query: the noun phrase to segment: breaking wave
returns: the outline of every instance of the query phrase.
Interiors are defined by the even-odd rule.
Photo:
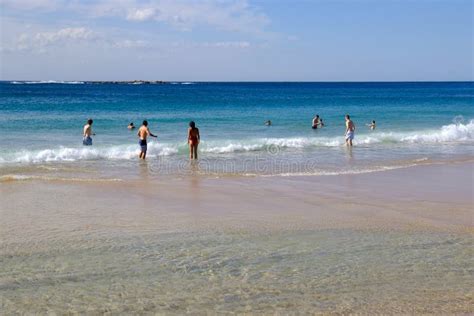
[[[103,147],[94,145],[93,147],[70,147],[48,148],[40,150],[27,150],[2,154],[0,158],[0,164],[11,163],[34,163],[83,160],[126,160],[135,159],[139,151],[137,144],[128,144]],[[304,137],[282,138],[261,138],[242,140],[216,141],[203,141],[200,147],[200,152],[214,155],[247,152],[265,152],[274,153],[289,149],[310,149],[320,147],[337,147],[345,144],[342,136],[336,137]],[[355,145],[389,145],[394,144],[398,145],[411,144],[427,145],[432,144],[453,144],[472,143],[474,139],[474,119],[465,124],[453,124],[442,126],[439,130],[404,132],[376,132],[368,134],[355,135]],[[187,153],[187,143],[163,143],[151,141],[148,146],[148,156],[170,156]]]
[[[474,142],[474,120],[472,120],[466,124],[453,124],[442,126],[439,130],[406,132],[376,132],[369,134],[356,135],[355,144],[362,144],[366,145],[373,144],[426,144]],[[272,138],[258,139],[243,141],[233,141],[222,144],[210,142],[201,148],[202,152],[217,153],[227,153],[253,151],[270,150],[273,148],[294,148],[301,149],[315,147],[336,147],[344,145],[344,137],[295,137],[293,138]]]
[[[0,157],[0,163],[30,163],[53,162],[67,161],[88,160],[128,160],[136,157],[139,151],[137,145],[117,145],[119,146],[102,147],[98,146],[90,147],[61,147],[53,149],[47,149],[32,151],[22,151],[11,154],[6,157]],[[153,155],[166,156],[177,153],[177,149],[173,149],[162,144],[151,142],[148,145],[148,155]]]

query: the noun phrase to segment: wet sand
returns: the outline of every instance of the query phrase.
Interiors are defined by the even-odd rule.
[[[179,178],[160,178],[144,172],[142,181],[106,182],[88,181],[7,181],[0,184],[1,235],[0,254],[0,307],[7,313],[104,313],[141,313],[150,312],[207,314],[216,312],[281,313],[473,313],[472,269],[473,215],[473,163],[431,165],[368,174],[312,177],[236,177],[214,178],[195,176]]]

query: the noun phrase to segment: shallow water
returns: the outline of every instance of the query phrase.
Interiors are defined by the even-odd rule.
[[[425,166],[379,173],[330,177],[252,178],[208,179],[195,176],[177,180],[112,181],[108,180],[14,181],[0,183],[0,306],[3,313],[92,313],[133,314],[137,313],[210,314],[218,312],[281,313],[354,313],[358,314],[403,313],[468,314],[473,312],[472,280],[473,276],[472,191],[472,163],[460,165]]]
[[[463,234],[365,231],[335,229],[331,230],[260,233],[214,233],[210,232],[126,234],[114,235],[104,233],[83,235],[70,239],[57,238],[45,241],[40,245],[20,243],[3,246],[2,253],[0,296],[4,312],[72,313],[103,312],[119,313],[153,312],[194,313],[203,314],[217,312],[300,312],[375,313],[467,313],[472,312],[472,236]]]

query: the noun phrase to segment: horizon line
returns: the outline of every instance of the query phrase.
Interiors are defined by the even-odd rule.
[[[52,82],[102,82],[106,83],[121,82],[146,82],[169,83],[177,82],[181,83],[185,82],[202,83],[440,83],[445,82],[449,83],[474,82],[474,79],[468,80],[327,80],[329,81],[321,80],[163,80],[153,79],[149,80],[145,79],[117,80],[83,80],[75,79],[71,80],[41,79],[0,79],[0,82]]]

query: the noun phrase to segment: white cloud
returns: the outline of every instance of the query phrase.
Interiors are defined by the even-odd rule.
[[[265,28],[269,23],[269,18],[263,13],[248,4],[247,0],[230,0],[226,1],[218,0],[208,0],[204,1],[188,0],[150,0],[146,2],[134,0],[102,0],[94,5],[90,5],[86,8],[93,17],[109,16],[113,16],[136,22],[151,21],[164,23],[172,26],[177,29],[185,31],[191,30],[197,26],[206,25],[220,30],[236,32],[241,32],[257,34],[263,34]]]
[[[153,8],[147,8],[143,9],[134,9],[129,12],[126,18],[127,20],[134,21],[145,21],[150,19],[154,17],[156,12],[157,11]]]
[[[238,1],[178,1],[163,0],[154,2],[156,13],[155,20],[169,24],[181,30],[189,30],[199,25],[207,25],[221,30],[250,33],[257,33],[262,32],[264,28],[269,22],[268,18],[263,14],[254,9],[250,8],[246,1],[242,0]]]
[[[183,31],[189,31],[198,26],[207,26],[221,31],[240,32],[261,35],[265,34],[265,29],[269,23],[269,18],[257,8],[250,5],[247,0],[98,0],[94,2],[55,0],[0,0],[1,5],[15,10],[35,11],[40,9],[54,11],[61,13],[75,14],[77,19],[81,19],[108,17],[115,17],[134,22],[153,21],[166,24]]]
[[[104,48],[121,49],[140,49],[152,47],[151,42],[142,38],[137,38],[135,33],[124,34],[123,32],[110,32],[106,29],[94,30],[84,26],[60,28],[58,29],[45,28],[44,25],[36,24],[28,25],[19,20],[7,18],[2,21],[2,28],[7,31],[2,33],[2,38],[0,44],[0,52],[6,54],[15,52],[34,53],[43,53],[53,49],[59,51],[61,48],[70,47],[77,51],[84,49],[90,50],[98,48],[100,49]]]
[[[55,32],[49,32],[37,33],[33,39],[43,45],[48,45],[59,41],[68,40],[92,40],[97,38],[97,34],[91,30],[83,27],[77,27],[75,28],[64,28],[59,30]]]
[[[22,33],[17,39],[15,45],[9,45],[10,49],[3,49],[3,51],[31,51],[37,53],[43,53],[50,47],[58,47],[66,44],[75,43],[82,43],[80,44],[91,43],[102,44],[110,47],[119,48],[145,48],[150,46],[148,42],[141,40],[117,39],[107,39],[103,34],[96,32],[84,27],[78,27],[74,28],[65,28],[55,31],[38,32],[33,34]]]
[[[54,32],[39,32],[32,35],[29,35],[25,33],[21,34],[18,39],[16,45],[15,50],[23,51],[28,50],[35,50],[39,52],[44,52],[47,47],[55,45],[59,43],[74,42],[79,42],[95,40],[99,38],[99,35],[89,29],[82,27],[78,27],[74,28],[64,28]]]

